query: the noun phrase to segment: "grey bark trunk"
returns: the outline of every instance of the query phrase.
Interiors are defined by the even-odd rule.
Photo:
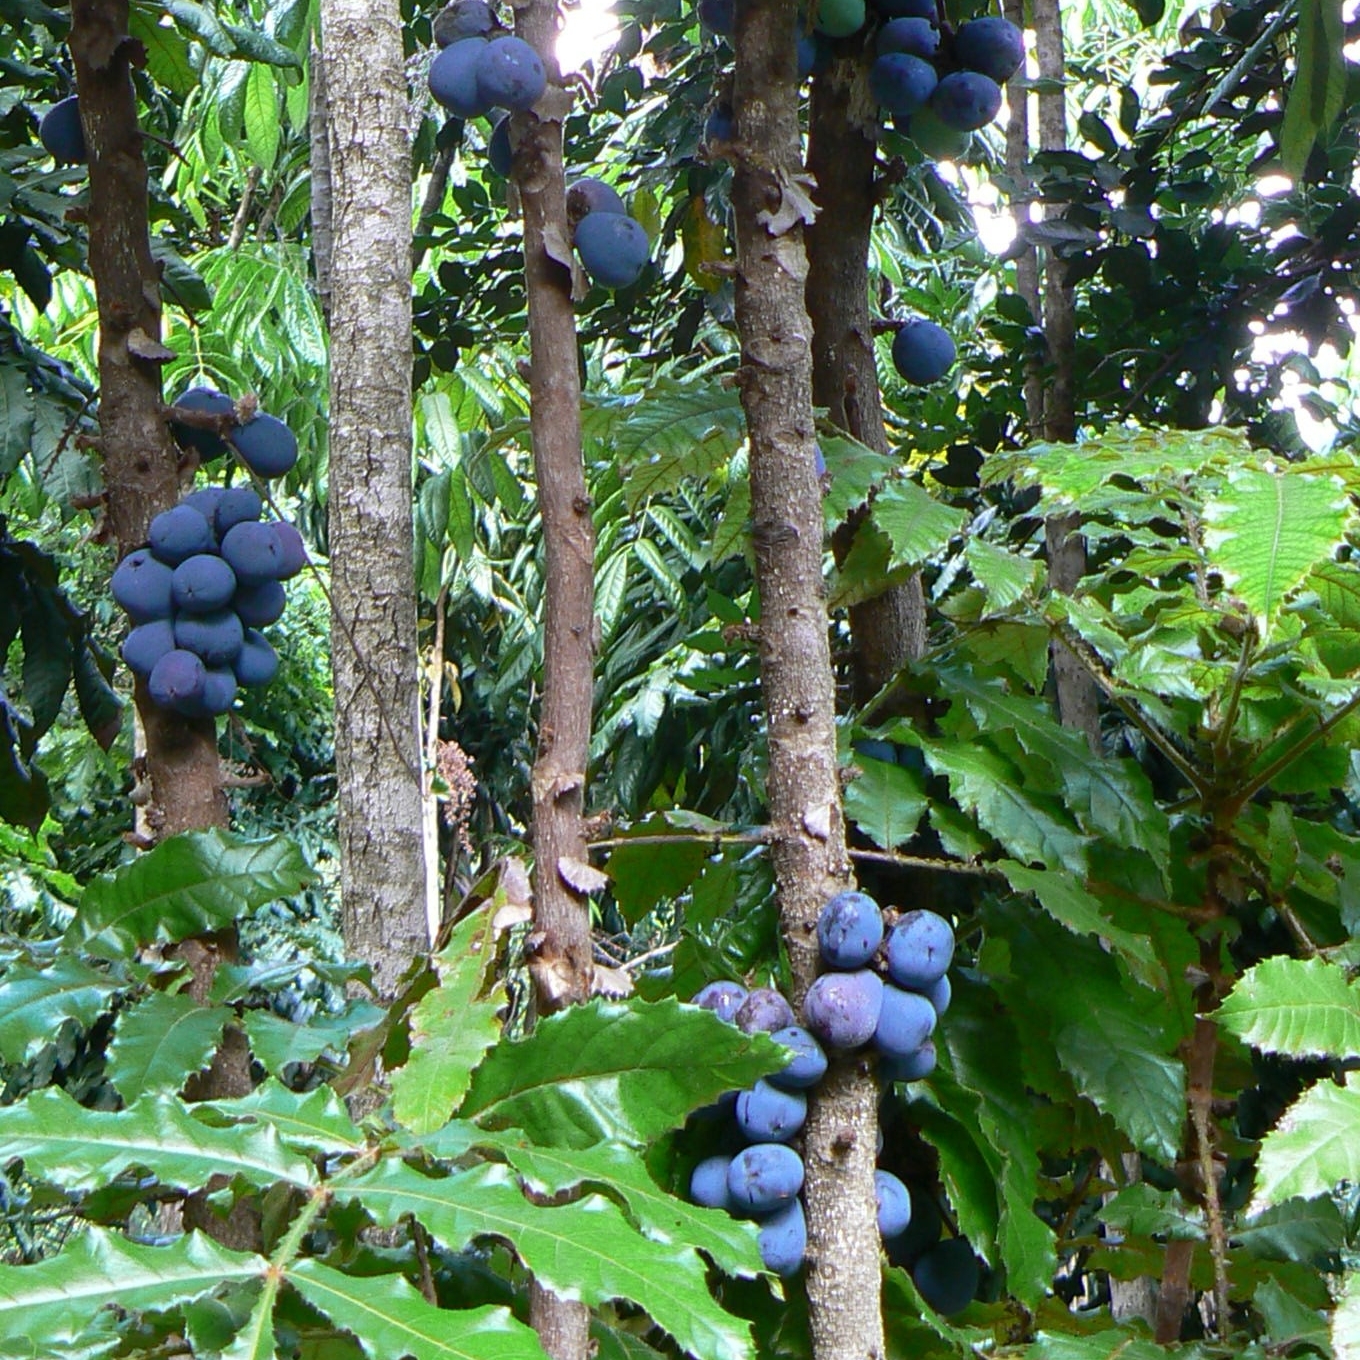
[[[530,359],[530,424],[545,554],[544,679],[533,780],[534,922],[529,948],[537,1014],[548,1013],[589,998],[593,972],[589,903],[583,891],[588,852],[584,807],[593,700],[595,533],[582,456],[578,357],[561,125],[571,104],[556,63],[557,0],[531,0],[516,10],[516,33],[537,50],[549,75],[548,90],[531,112],[515,114],[513,173],[522,209]],[[530,1320],[551,1360],[588,1360],[590,1310],[561,1297],[533,1281],[530,1293]]]
[[[794,42],[797,9],[792,0],[752,0],[737,7],[735,99],[739,149],[733,191],[737,228],[736,320],[742,348],[741,386],[751,451],[752,520],[761,608],[760,656],[769,750],[767,802],[782,925],[799,1001],[817,970],[815,922],[823,902],[849,880],[835,753],[834,696],[823,588],[820,496],[813,464],[811,326],[804,298],[807,264],[795,185],[801,166]],[[873,1188],[875,1092],[854,1060],[841,1060],[811,1104],[805,1135],[809,1313],[815,1360],[863,1360],[883,1355],[879,1254]]]
[[[329,321],[331,292],[331,266],[333,251],[333,214],[331,168],[328,125],[325,64],[318,46],[313,42],[309,52],[309,78],[310,209],[312,233],[312,250],[318,298],[324,317]]]
[[[321,45],[332,194],[329,516],[332,604],[332,636],[344,938],[352,955],[371,963],[378,992],[390,997],[412,959],[428,947],[412,521],[411,390],[411,176],[400,11],[396,0],[323,0]]]

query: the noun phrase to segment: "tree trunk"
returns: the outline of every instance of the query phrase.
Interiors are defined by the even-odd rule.
[[[180,459],[164,419],[159,352],[161,331],[160,276],[151,253],[148,225],[147,173],[130,70],[135,45],[127,36],[127,0],[73,0],[70,40],[89,166],[88,257],[99,309],[100,442],[106,489],[106,512],[121,556],[145,543],[150,519],[177,503],[181,490]],[[228,809],[222,789],[214,718],[188,719],[152,703],[144,680],[137,680],[135,696],[152,799],[143,823],[158,839],[188,830],[227,826]],[[195,1079],[189,1098],[225,1098],[250,1090],[249,1054],[242,1032],[231,1026],[207,1071]],[[236,931],[227,930],[184,942],[173,950],[190,968],[190,995],[205,998],[219,964],[236,959]],[[259,1223],[248,1210],[221,1220],[209,1207],[206,1194],[195,1194],[184,1205],[183,1222],[234,1248],[259,1247]]]
[[[817,185],[815,197],[822,213],[807,231],[809,272],[805,298],[812,323],[812,385],[814,405],[827,408],[829,422],[880,453],[888,454],[868,302],[868,255],[875,204],[876,147],[874,136],[877,107],[869,92],[864,64],[854,57],[838,60],[813,82],[809,131],[808,168]],[[925,606],[919,576],[849,610],[854,651],[856,703],[863,704],[887,684],[906,662],[923,654],[925,642]],[[837,564],[843,561],[861,521],[854,517],[832,537]]]
[[[826,899],[849,881],[836,763],[834,696],[822,575],[822,523],[814,455],[810,326],[804,295],[807,269],[798,181],[801,167],[794,40],[796,7],[790,0],[751,0],[737,9],[734,100],[738,137],[733,194],[737,228],[736,308],[742,352],[741,387],[751,452],[752,518],[761,612],[760,655],[769,752],[767,802],[782,926],[799,1001],[817,971],[815,920]],[[814,1355],[820,1360],[862,1360],[883,1355],[879,1250],[873,1186],[876,1092],[854,1058],[834,1061],[825,1085],[812,1101],[804,1134],[808,1231],[807,1285]]]
[[[1050,250],[1044,269],[1043,324],[1048,360],[1048,379],[1043,392],[1042,432],[1046,441],[1071,442],[1076,438],[1075,387],[1075,309],[1066,262]],[[1035,0],[1033,14],[1039,75],[1050,86],[1038,95],[1040,145],[1044,151],[1064,151],[1067,143],[1065,100],[1065,64],[1059,0]],[[1093,751],[1100,748],[1098,692],[1094,683],[1076,658],[1065,648],[1053,646],[1051,657],[1059,715],[1064,724],[1084,733]],[[1075,515],[1051,516],[1045,525],[1051,587],[1066,594],[1075,592],[1086,569],[1085,538],[1076,530],[1080,517]]]
[[[309,81],[310,209],[313,259],[318,300],[323,314],[329,324],[331,292],[331,265],[333,253],[333,212],[325,65],[318,47],[314,41],[309,50]]]
[[[584,804],[593,700],[595,533],[582,456],[578,357],[562,143],[562,122],[572,102],[562,87],[555,55],[557,8],[555,0],[534,0],[516,11],[517,34],[537,50],[549,75],[549,87],[533,111],[514,115],[514,176],[522,206],[530,361],[530,427],[544,543],[544,680],[533,778],[534,926],[528,950],[537,1014],[546,1014],[589,998],[593,971]],[[588,1308],[560,1297],[534,1282],[530,1294],[530,1320],[551,1360],[585,1360],[590,1350]]]
[[[147,172],[130,69],[134,43],[126,37],[129,7],[125,0],[74,0],[70,41],[87,148],[90,189],[87,214],[89,268],[95,284],[99,318],[99,423],[108,519],[120,557],[145,543],[150,519],[177,503],[181,489],[178,454],[164,419],[160,362],[154,357],[161,335],[160,274],[152,256],[148,228]],[[227,806],[221,787],[214,719],[188,719],[151,703],[144,680],[136,684],[136,702],[145,737],[145,759],[153,796],[146,823],[158,838],[195,828],[227,825]]]
[[[390,997],[413,958],[428,948],[413,546],[411,422],[411,177],[400,7],[394,0],[323,0],[321,48],[332,194],[329,517],[332,605],[332,639],[344,937],[351,954],[371,964],[379,994]]]

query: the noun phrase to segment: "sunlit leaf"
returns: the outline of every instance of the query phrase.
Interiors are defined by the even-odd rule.
[[[1278,1126],[1263,1139],[1259,1161],[1253,1211],[1298,1195],[1307,1198],[1330,1192],[1338,1183],[1360,1181],[1360,1092],[1355,1073],[1350,1073],[1343,1087],[1324,1080],[1313,1087],[1286,1111]]]
[[[1293,1057],[1360,1058],[1360,987],[1348,981],[1344,968],[1319,958],[1300,960],[1281,957],[1264,960],[1243,974],[1219,1008],[1216,1018],[1228,1029],[1256,1048]]]

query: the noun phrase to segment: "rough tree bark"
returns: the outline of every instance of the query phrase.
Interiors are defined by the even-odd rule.
[[[516,12],[516,33],[537,50],[549,75],[548,89],[533,111],[513,116],[514,174],[522,208],[530,358],[530,426],[544,544],[544,678],[533,779],[534,922],[528,950],[538,1015],[588,999],[593,975],[589,904],[581,889],[588,870],[584,802],[593,699],[595,533],[582,456],[579,377],[561,127],[571,103],[556,62],[557,0],[532,0]],[[590,1351],[588,1308],[561,1298],[533,1282],[529,1318],[552,1360],[585,1360]]]
[[[148,225],[147,171],[130,68],[138,45],[127,36],[127,0],[73,0],[70,39],[87,150],[90,185],[87,214],[88,254],[99,314],[99,440],[106,489],[105,510],[120,556],[145,543],[150,519],[177,503],[181,492],[180,460],[164,417],[160,363],[169,353],[161,349],[160,277],[151,253]],[[152,798],[141,823],[159,839],[187,830],[227,826],[228,808],[222,789],[214,718],[187,719],[152,703],[144,680],[137,680],[135,698],[145,750],[137,758],[144,761]],[[232,1097],[250,1091],[249,1055],[242,1031],[229,1027],[208,1069],[196,1077],[186,1093],[192,1099]],[[175,951],[190,970],[189,995],[205,998],[218,965],[236,958],[236,931],[225,930],[184,942]],[[248,1209],[220,1219],[209,1207],[205,1195],[195,1195],[184,1205],[183,1222],[234,1248],[258,1247],[258,1220]]]
[[[344,937],[351,953],[371,964],[379,993],[390,997],[407,965],[430,944],[427,918],[413,553],[411,422],[411,176],[400,8],[395,0],[322,0],[321,45],[332,204],[329,511],[334,685]]]
[[[309,51],[309,95],[310,209],[313,259],[318,300],[324,316],[329,324],[331,289],[331,262],[333,253],[332,194],[325,69],[319,47],[313,42]]]
[[[70,41],[87,148],[90,185],[87,221],[89,267],[95,284],[99,319],[100,444],[106,489],[105,510],[120,557],[145,543],[150,518],[177,503],[181,490],[179,458],[163,414],[160,347],[161,317],[159,273],[151,253],[148,225],[147,171],[130,69],[136,42],[127,36],[129,6],[126,0],[74,0]],[[145,822],[158,838],[188,829],[227,825],[227,804],[221,788],[214,719],[186,719],[151,703],[144,680],[137,681],[136,704],[145,735],[145,762],[153,799]]]
[[[809,267],[806,300],[812,323],[812,385],[814,405],[827,408],[829,422],[880,453],[889,454],[877,375],[868,293],[867,264],[876,199],[876,104],[869,93],[863,61],[842,57],[813,81],[809,127],[808,169],[816,183],[815,199],[822,213],[806,230]],[[851,609],[855,700],[865,704],[909,661],[924,653],[926,608],[918,575]],[[854,516],[832,539],[837,562],[843,561],[860,521]]]
[[[1042,431],[1046,441],[1072,442],[1076,434],[1075,314],[1073,294],[1066,262],[1050,250],[1044,266],[1043,325],[1049,363],[1043,391]],[[1066,151],[1065,62],[1059,0],[1035,0],[1032,7],[1039,78],[1047,84],[1038,97],[1039,140],[1042,151]],[[1055,645],[1051,654],[1059,713],[1064,724],[1084,733],[1093,751],[1100,748],[1098,690],[1088,673],[1067,649]],[[1079,515],[1051,516],[1045,524],[1051,587],[1068,595],[1076,590],[1086,568],[1085,538],[1077,531]]]
[[[737,228],[736,306],[742,354],[741,388],[751,452],[752,521],[761,609],[760,656],[769,750],[767,811],[783,929],[799,1001],[817,970],[815,922],[823,902],[849,881],[835,752],[834,697],[822,576],[822,518],[813,455],[811,328],[804,297],[807,263],[804,244],[793,0],[747,0],[736,7],[734,106],[738,130],[733,195]],[[862,1360],[883,1355],[879,1253],[873,1187],[877,1090],[858,1060],[836,1061],[811,1106],[805,1132],[809,1310],[814,1352],[819,1360]]]

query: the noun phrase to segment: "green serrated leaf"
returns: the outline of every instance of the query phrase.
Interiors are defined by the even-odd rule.
[[[673,1001],[616,1003],[596,1000],[544,1019],[526,1039],[496,1046],[478,1068],[459,1114],[490,1128],[517,1127],[543,1146],[584,1147],[603,1140],[643,1147],[665,1131],[680,1126],[689,1112],[780,1068],[782,1050],[764,1035],[746,1036],[707,1011]]]
[[[988,613],[1004,612],[1038,593],[1045,574],[1043,564],[1035,559],[1002,548],[978,538],[970,538],[965,548],[965,555],[974,578],[985,595]]]
[[[1215,568],[1221,571],[1232,592],[1256,619],[1263,638],[1269,636],[1284,604],[1317,567],[1332,559],[1355,515],[1343,484],[1331,478],[1316,477],[1295,469],[1268,471],[1244,466],[1228,472],[1225,490],[1204,505],[1205,541]]]
[[[1158,806],[1146,774],[1133,761],[1121,761],[1093,753],[1083,735],[1058,724],[1043,701],[1008,693],[999,685],[984,680],[964,668],[951,666],[940,671],[945,691],[964,700],[974,721],[985,730],[1011,732],[1028,755],[1044,760],[1062,785],[1064,800],[1085,832],[1103,835],[1117,844],[1144,851],[1156,865],[1164,864],[1169,854],[1170,824],[1165,812]]]
[[[316,1172],[308,1160],[284,1149],[277,1132],[268,1128],[212,1128],[190,1115],[182,1103],[169,1097],[148,1097],[117,1113],[82,1108],[58,1087],[36,1091],[17,1104],[0,1108],[0,1162],[21,1156],[30,1175],[73,1189],[92,1191],[133,1167],[144,1167],[167,1185],[199,1189],[216,1175],[239,1176],[255,1186],[282,1180],[306,1187],[316,1183]]]
[[[34,422],[34,401],[25,370],[16,363],[2,363],[0,367],[0,478],[8,476],[17,466],[28,450],[32,439]]]
[[[301,1260],[289,1268],[287,1278],[298,1292],[339,1326],[353,1333],[367,1354],[377,1360],[389,1360],[397,1356],[410,1356],[417,1360],[544,1360],[544,1353],[534,1330],[515,1319],[507,1308],[489,1306],[454,1310],[433,1307],[410,1283],[397,1276],[349,1276],[313,1260]]]
[[[858,775],[845,787],[844,808],[846,817],[855,824],[880,848],[891,850],[903,845],[914,836],[929,802],[921,774],[915,770],[873,759],[857,760]]]
[[[623,1298],[639,1305],[688,1352],[712,1360],[751,1360],[752,1346],[748,1326],[724,1311],[709,1293],[703,1259],[690,1248],[664,1245],[639,1234],[610,1200],[593,1194],[560,1206],[546,1207],[530,1203],[508,1167],[488,1163],[446,1178],[429,1178],[390,1158],[371,1170],[335,1189],[338,1199],[359,1199],[381,1225],[392,1226],[408,1213],[415,1216],[451,1251],[461,1251],[479,1237],[507,1239],[541,1285],[564,1297],[595,1305]]]
[[[1032,917],[1022,925],[1008,914],[1006,922],[1017,975],[1025,979],[1025,996],[1045,1017],[1059,1060],[1081,1090],[1115,1121],[1139,1149],[1166,1161],[1175,1157],[1185,1113],[1185,1072],[1182,1064],[1167,1051],[1172,1041],[1166,1030],[1165,1001],[1161,994],[1122,978],[1113,959],[1089,936],[1060,935],[1046,917]]]
[[[465,917],[451,934],[448,943],[431,961],[440,982],[421,998],[410,1015],[411,1053],[405,1064],[392,1073],[393,1113],[398,1122],[419,1135],[444,1125],[467,1091],[473,1070],[501,1035],[500,1015],[506,1001],[505,985],[495,975],[496,956],[492,917],[505,898],[500,891],[487,907]]]
[[[1021,1072],[1012,1059],[1019,1040],[995,1014],[994,998],[983,988],[961,982],[937,1041],[947,1045],[953,1079],[974,1098],[972,1114],[980,1130],[1002,1163],[997,1180],[998,1206],[997,1246],[1006,1271],[1008,1292],[1032,1308],[1048,1293],[1057,1261],[1053,1231],[1033,1211],[1039,1197],[1039,1156],[1034,1146],[1032,1105]]]
[[[1315,1268],[1325,1268],[1344,1246],[1346,1227],[1336,1201],[1328,1196],[1311,1199],[1289,1199],[1239,1223],[1232,1232],[1233,1242],[1261,1259],[1297,1262]]]
[[[327,1053],[341,1055],[357,1034],[375,1027],[384,1019],[386,1012],[372,1003],[355,998],[335,1014],[317,1014],[304,1024],[290,1022],[268,1010],[246,1010],[242,1020],[252,1054],[269,1071],[277,1075],[293,1064],[314,1062]]]
[[[55,1038],[62,1025],[68,1020],[87,1028],[109,1005],[120,989],[119,985],[71,955],[62,954],[51,966],[41,969],[22,964],[7,968],[0,977],[0,1058],[11,1064],[23,1063]]]
[[[858,441],[839,433],[823,437],[819,440],[827,470],[827,489],[823,499],[823,511],[828,533],[841,523],[900,467],[900,461],[879,453]]]
[[[173,1093],[181,1089],[189,1077],[207,1066],[233,1013],[226,1006],[200,1005],[184,993],[154,992],[119,1013],[108,1055],[107,1076],[129,1105],[145,1094]]]
[[[220,1351],[219,1360],[276,1360],[277,1346],[274,1325],[274,1310],[278,1289],[277,1281],[271,1277],[257,1299],[246,1323],[227,1346]]]
[[[1349,1073],[1343,1087],[1325,1081],[1313,1087],[1285,1113],[1276,1129],[1262,1140],[1252,1212],[1297,1196],[1309,1198],[1330,1192],[1339,1182],[1360,1182],[1360,1086],[1354,1073]]]
[[[157,11],[149,6],[134,3],[129,10],[128,35],[140,42],[146,54],[146,69],[155,82],[182,98],[194,90],[199,78],[189,57],[189,44],[184,34],[175,27],[161,25]]]
[[[916,567],[940,553],[964,524],[964,512],[939,502],[915,482],[901,478],[885,487],[873,501],[871,520],[887,537],[891,545],[889,568]]]
[[[49,1355],[52,1345],[75,1338],[104,1307],[114,1304],[125,1310],[161,1308],[200,1296],[233,1281],[242,1283],[263,1277],[269,1263],[254,1254],[229,1251],[195,1231],[164,1247],[144,1247],[101,1229],[86,1228],[53,1257],[28,1266],[0,1266],[0,1339],[33,1337]]]
[[[947,777],[954,800],[966,811],[974,813],[982,827],[1025,862],[1037,861],[1055,868],[1060,866],[1085,878],[1088,839],[1063,819],[1058,808],[1045,800],[1032,796],[1020,786],[1019,774],[1007,760],[981,743],[968,746],[955,742],[934,742],[915,736],[933,771]]]
[[[707,825],[678,827],[673,818],[659,813],[631,825],[618,837],[621,843],[612,850],[604,868],[611,880],[613,893],[621,912],[631,924],[664,900],[676,898],[688,890],[701,873],[712,852],[712,846],[695,839],[694,831],[711,830],[716,835],[726,828],[720,823],[704,819]],[[646,836],[650,843],[630,847],[626,841],[632,836]],[[658,843],[655,837],[674,835],[673,843]]]
[[[583,1149],[543,1148],[530,1143],[512,1129],[496,1137],[478,1138],[478,1145],[497,1149],[534,1192],[550,1196],[586,1185],[618,1199],[637,1228],[655,1241],[703,1250],[726,1274],[753,1278],[763,1270],[758,1244],[757,1225],[722,1211],[702,1208],[670,1194],[656,1185],[637,1151],[606,1143]]]
[[[1223,1026],[1255,1048],[1292,1057],[1332,1057],[1340,1059],[1360,1057],[1360,987],[1348,982],[1345,970],[1320,958],[1301,960],[1279,957],[1267,959],[1245,972],[1221,1005],[1216,1017]]]
[[[274,1130],[286,1146],[308,1153],[323,1153],[329,1156],[361,1151],[366,1145],[363,1133],[354,1123],[340,1098],[331,1088],[323,1086],[302,1094],[292,1092],[275,1080],[266,1080],[247,1095],[233,1099],[207,1102],[195,1106],[196,1114],[206,1117],[211,1114],[229,1120],[247,1119]]]
[[[1139,1335],[1131,1328],[1112,1329],[1086,1335],[1041,1332],[1038,1339],[1024,1351],[1024,1360],[1166,1360],[1168,1352],[1160,1345]]]
[[[158,941],[175,941],[231,925],[254,908],[296,893],[316,878],[297,847],[282,836],[263,841],[244,841],[217,830],[187,833],[168,839],[130,864],[90,882],[63,940],[66,947],[114,958],[129,956],[139,947]]]
[[[1145,936],[1118,926],[1109,919],[1099,899],[1070,874],[1060,871],[1032,868],[1003,859],[996,865],[1017,892],[1032,894],[1043,908],[1065,928],[1079,934],[1089,934],[1103,939],[1125,959],[1139,980],[1150,986],[1166,986],[1166,970],[1157,955],[1153,942]]]
[[[738,392],[712,381],[701,384],[661,381],[639,396],[605,401],[597,397],[582,411],[583,434],[611,449],[622,475],[625,493],[630,509],[635,509],[652,495],[674,490],[688,477],[706,478],[727,463],[745,439],[745,421]]]

